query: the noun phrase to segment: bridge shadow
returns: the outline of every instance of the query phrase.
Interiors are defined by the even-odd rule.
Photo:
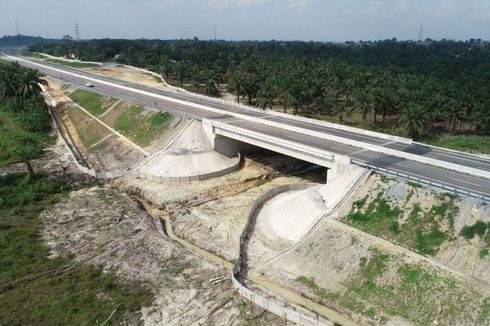
[[[427,146],[416,144],[407,145],[403,144],[392,144],[385,147],[393,149],[403,152],[411,154],[424,156],[429,153],[434,151],[433,149]]]
[[[407,161],[407,159],[391,156],[381,156],[381,154],[379,154],[379,156],[375,158],[365,160],[365,163],[374,166],[387,169],[397,164],[402,162]]]
[[[245,155],[246,158],[252,161],[262,165],[276,174],[287,176],[296,176],[306,180],[312,183],[325,183],[327,176],[327,168],[305,161],[265,149],[256,148],[254,151],[248,152]]]

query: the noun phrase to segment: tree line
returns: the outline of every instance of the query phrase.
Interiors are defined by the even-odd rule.
[[[313,118],[332,120],[405,135],[416,139],[429,138],[440,133],[487,133],[490,129],[490,45],[480,40],[461,42],[451,41],[399,42],[395,39],[382,41],[338,44],[313,42],[246,41],[240,42],[185,40],[162,41],[158,40],[114,40],[108,39],[77,42],[67,39],[63,43],[34,45],[30,50],[60,56],[73,53],[79,59],[90,61],[113,61],[150,69],[161,74],[171,83],[214,96],[219,96],[220,86],[225,85],[228,91],[233,93],[239,101],[262,108],[274,108]]]
[[[49,132],[51,129],[51,120],[45,103],[42,94],[42,90],[40,85],[46,85],[46,81],[42,78],[38,71],[22,67],[16,63],[0,63],[0,166],[3,166],[14,163],[25,163],[28,171],[28,177],[31,178],[34,174],[34,170],[30,161],[41,156],[46,145],[50,141]]]

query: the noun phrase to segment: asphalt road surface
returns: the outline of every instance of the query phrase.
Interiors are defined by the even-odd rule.
[[[421,163],[335,142],[304,134],[293,132],[286,129],[273,127],[227,115],[212,112],[183,103],[179,103],[140,93],[97,82],[103,81],[184,101],[244,115],[306,129],[392,149],[486,171],[490,171],[490,159],[471,155],[465,153],[433,148],[419,144],[409,144],[337,129],[269,114],[265,111],[257,111],[242,109],[232,105],[227,105],[187,94],[174,93],[148,86],[107,77],[102,77],[89,72],[64,66],[43,62],[31,61],[18,63],[38,70],[51,77],[76,85],[84,86],[87,81],[86,77],[95,79],[98,81],[89,81],[95,85],[90,91],[127,100],[144,105],[155,107],[193,118],[200,119],[204,118],[216,120],[257,132],[340,154],[347,155],[360,164],[368,164],[441,184],[448,187],[452,187],[482,196],[490,197],[490,180],[482,177],[477,177],[460,172],[433,166]],[[73,76],[68,73],[75,73],[81,77]],[[55,68],[62,71],[55,71],[50,68]],[[41,66],[33,63],[43,64]]]

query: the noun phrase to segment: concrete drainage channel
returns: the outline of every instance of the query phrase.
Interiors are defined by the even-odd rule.
[[[250,290],[238,280],[241,268],[243,247],[248,239],[253,222],[260,208],[271,198],[281,193],[293,190],[298,190],[305,189],[312,186],[312,184],[304,185],[288,185],[275,188],[266,193],[259,198],[251,209],[246,226],[240,238],[240,250],[239,257],[234,264],[212,253],[206,251],[182,239],[175,235],[170,221],[167,215],[151,207],[144,200],[139,200],[143,207],[150,215],[160,218],[168,236],[173,240],[195,253],[224,268],[233,271],[231,276],[234,287],[241,295],[253,303],[263,308],[268,311],[293,322],[303,325],[333,326],[332,322],[322,320],[318,314],[313,312],[302,313],[299,309],[290,308],[274,299],[268,298]],[[228,169],[204,175],[181,178],[154,178],[141,173],[130,171],[98,172],[88,167],[84,161],[79,159],[80,157],[74,148],[68,133],[60,120],[56,118],[55,113],[50,110],[54,122],[57,127],[58,132],[73,158],[78,168],[81,172],[102,180],[111,179],[127,175],[147,178],[154,181],[167,182],[185,182],[203,180],[216,177],[221,176],[239,169],[242,161],[242,156],[240,153],[236,164]],[[307,306],[317,306],[319,305],[286,289],[280,287],[280,292],[285,293],[289,293],[288,298],[296,304]],[[341,320],[344,325],[350,325],[350,321],[340,316],[334,311],[323,306],[324,310],[329,310],[331,314],[338,315],[334,319]],[[252,279],[252,282],[260,283],[273,292],[277,292],[279,287],[270,288],[261,281]]]

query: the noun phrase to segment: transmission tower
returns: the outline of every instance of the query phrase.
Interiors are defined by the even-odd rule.
[[[216,42],[217,38],[217,30],[215,26],[214,28],[214,39]]]
[[[18,23],[16,20],[15,24],[16,28],[16,35],[20,35],[20,32]]]
[[[422,40],[423,34],[423,28],[421,25],[419,33],[419,42],[423,41]]]
[[[76,40],[78,41],[80,40],[79,29],[78,25],[79,24],[75,23],[75,30]]]

